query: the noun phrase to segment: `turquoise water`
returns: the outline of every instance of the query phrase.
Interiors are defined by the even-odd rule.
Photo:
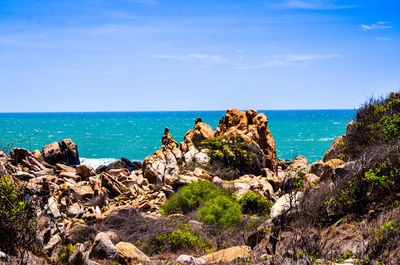
[[[205,123],[210,124],[214,129],[226,111],[192,111],[188,112],[115,112],[93,113],[0,113],[0,147],[22,139],[31,138],[15,145],[31,150],[40,149],[46,144],[66,138],[71,138],[78,146],[80,157],[97,159],[112,158],[118,159],[124,157],[134,160],[142,160],[160,147],[164,128],[166,126],[170,127],[170,132],[178,142],[183,141],[184,134],[193,127],[195,118],[201,117]],[[320,159],[336,138],[344,133],[348,122],[354,118],[355,110],[303,110],[269,111],[262,111],[268,116],[270,129],[276,142],[278,157],[282,159],[291,159],[297,155],[304,155],[312,162]]]

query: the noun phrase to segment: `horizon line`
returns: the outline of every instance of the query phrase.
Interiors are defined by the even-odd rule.
[[[221,112],[229,110],[235,108],[228,108],[230,109],[212,110],[135,110],[125,111],[121,110],[111,111],[42,111],[29,112],[27,111],[15,112],[9,111],[11,112],[0,112],[0,114],[46,114],[69,113],[139,113],[162,112]],[[356,110],[359,108],[352,108],[354,109],[347,108],[329,109],[331,108],[325,109],[259,109],[249,108],[259,111],[314,111],[312,110],[319,111],[332,111],[339,110],[337,111],[344,110]],[[240,109],[238,110],[247,111],[244,109]]]

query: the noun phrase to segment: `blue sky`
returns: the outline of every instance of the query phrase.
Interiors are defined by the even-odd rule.
[[[0,7],[0,86],[2,97],[0,112],[85,111],[200,110],[221,110],[229,108],[284,109],[318,109],[357,108],[368,96],[385,94],[400,88],[400,2],[396,0],[367,1],[301,0],[259,0],[255,1],[219,0],[186,1],[152,0],[1,0]]]

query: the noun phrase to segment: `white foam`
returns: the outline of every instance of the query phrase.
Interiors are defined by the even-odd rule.
[[[106,166],[115,161],[117,161],[117,159],[111,158],[101,158],[97,159],[91,158],[80,158],[80,162],[81,164],[90,166],[94,168],[95,169],[100,166],[103,165],[105,165]]]

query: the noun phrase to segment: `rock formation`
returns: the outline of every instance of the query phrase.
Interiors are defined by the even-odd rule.
[[[268,127],[268,119],[266,115],[262,113],[259,113],[255,110],[247,110],[247,112],[235,109],[229,109],[220,122],[214,133],[214,136],[224,136],[231,137],[237,135],[245,137],[245,139],[250,140],[257,144],[264,156],[264,166],[277,173],[278,160],[276,154],[275,142]]]

